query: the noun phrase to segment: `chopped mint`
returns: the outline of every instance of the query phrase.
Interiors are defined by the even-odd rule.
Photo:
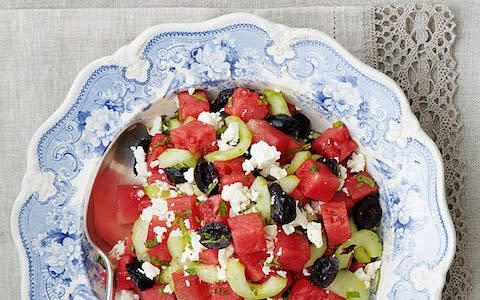
[[[338,128],[344,125],[345,124],[341,121],[339,120],[333,123],[333,128]]]
[[[356,185],[361,186],[364,184],[368,184],[367,185],[373,188],[375,185],[375,180],[370,177],[363,175],[356,175],[355,178],[358,184]]]
[[[146,248],[152,248],[158,245],[159,243],[155,238],[154,240],[146,241],[144,244]]]
[[[346,294],[347,299],[360,298],[360,293],[357,291],[347,291]]]
[[[311,174],[315,173],[316,171],[320,170],[320,167],[317,165],[315,165],[311,167],[310,168],[309,170]]]
[[[227,211],[227,207],[224,201],[221,201],[219,211],[220,215],[222,218],[226,216]]]
[[[199,93],[196,93],[192,94],[192,96],[193,97],[198,100],[206,102],[209,101],[206,98],[206,97]]]
[[[184,271],[190,275],[196,275],[197,273],[196,269],[193,267],[189,267],[188,269],[187,267]]]

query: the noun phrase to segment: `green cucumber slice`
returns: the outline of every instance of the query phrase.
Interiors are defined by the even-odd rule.
[[[352,272],[344,270],[340,270],[337,274],[334,280],[327,288],[327,290],[331,291],[347,299],[362,300],[369,300],[369,293],[363,282],[355,276]],[[356,297],[347,296],[354,294]]]
[[[311,159],[316,161],[317,160],[322,157],[320,156],[322,155],[314,154],[313,154],[311,158]]]
[[[227,161],[238,157],[244,154],[248,149],[252,141],[252,134],[243,121],[239,117],[235,116],[229,116],[224,120],[227,126],[233,123],[237,123],[239,130],[239,141],[237,145],[231,149],[222,151],[220,150],[209,153],[203,158],[208,161]]]
[[[358,231],[358,228],[356,224],[353,219],[353,217],[350,217],[349,220],[349,225],[351,233]]]
[[[283,191],[288,194],[294,191],[295,189],[298,185],[300,181],[300,180],[297,176],[293,175],[289,175],[287,176],[277,180],[276,182],[280,185]]]
[[[336,253],[339,254],[343,253],[345,249],[352,246],[356,246],[356,247],[360,246],[364,247],[368,255],[372,258],[377,258],[382,256],[382,245],[379,237],[374,231],[363,229],[352,233],[351,238],[347,241],[343,243],[337,248]]]
[[[199,263],[193,263],[188,267],[190,268],[194,268],[197,276],[198,276],[201,281],[213,284],[219,281],[219,279],[217,275],[217,269],[216,265],[211,265]]]
[[[172,132],[170,131],[181,126],[183,124],[176,118],[171,118],[166,121],[166,125],[168,129],[167,132]]]
[[[169,188],[168,190],[163,189],[159,186],[155,184],[150,185],[144,186],[144,191],[147,196],[152,199],[157,198],[162,198],[167,199],[165,198],[170,198],[170,192]]]
[[[268,187],[267,180],[259,175],[254,181],[250,187],[251,191],[254,191],[259,194],[256,200],[255,207],[267,224],[268,224],[271,217],[271,198]]]
[[[259,284],[249,283],[245,276],[245,268],[237,259],[228,259],[227,264],[227,269],[226,274],[229,285],[236,294],[247,299],[263,299],[271,297],[281,292],[287,284],[288,279],[278,276],[271,276],[266,282]]]
[[[296,153],[295,154],[290,165],[287,170],[287,172],[289,175],[294,174],[299,167],[307,160],[312,159],[312,155],[311,152],[307,151],[301,151]]]
[[[181,265],[183,265],[181,262],[181,257],[186,245],[186,243],[183,237],[181,236],[174,236],[170,234],[167,240],[167,247],[169,252],[172,257],[172,260],[176,262]]]
[[[277,92],[271,89],[265,89],[263,92],[264,97],[265,95],[265,99],[270,105],[270,111],[272,115],[276,115],[283,114],[290,116],[291,116],[287,103],[284,97],[281,92]]]
[[[353,254],[353,252],[348,252],[350,253],[340,254],[335,254],[339,262],[339,269],[346,269],[350,264]]]
[[[313,244],[310,245],[310,258],[305,265],[304,268],[307,268],[313,265],[316,260],[321,257],[322,257],[325,252],[327,248],[327,241],[326,236],[324,232],[322,232],[322,239],[323,243],[321,247],[319,248],[318,248]]]
[[[148,229],[150,223],[139,218],[137,219],[132,228],[132,240],[138,260],[144,261],[148,261],[150,260],[145,243],[147,239]]]
[[[171,148],[165,150],[162,154],[160,154],[158,158],[159,166],[161,168],[173,167],[177,169],[188,168],[194,168],[199,158],[195,156],[190,152],[188,150]]]
[[[354,250],[354,256],[356,260],[360,263],[366,263],[364,264],[371,262],[371,258],[368,254],[366,250],[363,246],[356,246]]]

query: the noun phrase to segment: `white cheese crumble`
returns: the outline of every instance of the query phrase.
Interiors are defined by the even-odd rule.
[[[194,189],[192,184],[187,182],[183,183],[177,184],[177,187],[179,191],[188,195],[189,196],[195,195],[194,194]]]
[[[293,226],[289,223],[290,224],[286,224],[282,225],[282,228],[286,235],[289,235],[295,232],[295,227]]]
[[[347,162],[347,167],[350,168],[351,172],[355,172],[355,173],[359,172],[364,171],[366,162],[365,157],[363,154],[359,153],[358,154],[354,152],[351,156],[351,157]]]
[[[189,168],[188,170],[183,173],[183,175],[185,179],[188,183],[193,183],[194,181],[194,168]]]
[[[264,226],[264,235],[266,240],[267,252],[268,253],[273,253],[273,249],[274,250],[277,233],[277,226],[275,225],[268,225]]]
[[[149,134],[152,136],[162,133],[162,118],[159,116],[158,116],[153,119],[153,120],[151,128],[149,130]]]
[[[146,177],[151,176],[151,172],[148,171],[148,167],[146,161],[146,155],[144,150],[142,146],[138,146],[136,147],[132,147],[130,148],[132,151],[136,162],[135,167],[135,169],[137,173],[137,178],[139,178],[143,183],[147,183]]]
[[[305,267],[302,271],[303,275],[306,276],[310,276],[311,274]]]
[[[143,209],[140,218],[144,221],[150,222],[151,221],[153,216],[157,216],[161,220],[166,220],[167,218],[168,208],[168,204],[166,200],[162,199],[152,199],[151,201],[152,205]]]
[[[190,287],[190,282],[187,278],[187,280],[185,280],[185,283],[187,287]]]
[[[251,202],[251,194],[249,188],[245,186],[239,182],[237,182],[230,185],[227,185],[222,188],[221,198],[230,203],[230,211],[229,216],[231,217],[239,215],[243,211],[247,209]]]
[[[187,229],[191,229],[190,219],[189,221],[189,219],[185,219],[184,222],[185,226]]]
[[[354,272],[355,276],[361,280],[363,282],[367,289],[371,286],[371,281],[375,278],[377,270],[379,269],[381,265],[381,261],[376,261],[366,265],[364,268],[360,268],[358,269]]]
[[[159,162],[158,160],[155,160],[151,161],[151,162],[149,166],[152,168],[156,168],[155,167],[159,166]],[[159,169],[159,173],[160,171],[162,169]]]
[[[307,237],[311,243],[312,242],[317,248],[319,248],[323,245],[322,234],[322,227],[321,223],[313,222],[309,222],[307,226]]]
[[[166,215],[166,226],[170,228],[173,224],[175,220],[176,216],[174,211],[168,211]]]
[[[171,284],[167,284],[164,288],[163,291],[164,293],[169,294],[173,294],[174,291],[173,290],[170,285]]]
[[[280,159],[281,153],[277,150],[275,146],[271,146],[263,141],[259,141],[251,146],[250,152],[251,158],[243,162],[242,165],[243,170],[248,174],[256,168],[260,169],[260,174],[266,177],[270,175],[278,179],[282,178],[287,176],[287,171],[280,167],[277,161]]]
[[[345,187],[344,187],[340,190],[348,196],[350,195],[348,189]]]
[[[201,202],[204,202],[208,200],[208,196],[204,195],[199,195],[201,196],[197,196],[197,200]]]
[[[337,191],[339,191],[343,188],[345,181],[347,177],[347,170],[344,166],[340,165],[338,165],[339,169],[339,174],[338,178],[339,182],[339,187],[338,185]]]
[[[123,240],[119,240],[112,248],[108,253],[110,257],[112,257],[116,259],[117,261],[125,252],[125,241]]]
[[[198,120],[204,123],[214,126],[217,130],[223,126],[223,120],[220,114],[220,112],[208,112],[202,111],[198,116]]]
[[[196,89],[192,87],[190,87],[187,91],[189,95],[193,95],[194,94]]]
[[[312,201],[311,203],[311,207],[312,207],[316,214],[321,215],[321,205],[325,202],[319,201]]]
[[[298,200],[296,203],[296,218],[291,222],[287,224],[282,225],[282,229],[284,230],[285,234],[289,235],[293,233],[295,231],[295,227],[300,225],[303,229],[307,229],[308,221],[307,217],[306,212],[299,208],[298,205]]]
[[[189,245],[186,246],[184,252],[182,253],[181,260],[182,263],[186,263],[188,261],[198,261],[200,252],[206,249],[200,242],[201,237],[195,232],[191,232],[189,233],[191,242],[191,246]]]
[[[154,278],[160,274],[160,269],[156,267],[149,262],[143,262],[142,265],[141,269],[142,269],[146,277],[153,280]]]
[[[265,275],[269,275],[271,270],[270,266],[266,265],[263,265],[262,267],[262,271]]]
[[[231,149],[238,144],[239,138],[239,128],[237,123],[230,123],[225,131],[221,134],[221,138],[218,141],[219,150],[223,151]]]
[[[136,300],[140,299],[139,295],[137,295],[134,291],[128,290],[121,290],[120,292],[115,295],[115,299],[120,300]]]
[[[283,248],[281,247],[280,246],[279,250],[278,250],[276,255],[278,256],[278,257],[282,255],[283,251]]]
[[[287,272],[282,270],[280,270],[276,272],[278,275],[284,278],[286,278],[287,274]]]
[[[217,266],[217,276],[220,281],[226,281],[226,274],[227,262],[228,258],[232,256],[234,252],[234,249],[232,245],[229,245],[229,246],[225,248],[218,251],[218,258],[219,266]]]
[[[156,241],[159,243],[161,243],[164,237],[164,235],[167,231],[167,228],[159,226],[155,226],[153,229],[154,234],[155,232],[156,237]]]

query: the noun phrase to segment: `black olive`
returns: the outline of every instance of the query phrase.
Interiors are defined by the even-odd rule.
[[[299,123],[296,119],[285,114],[280,114],[278,115],[270,116],[265,119],[274,127],[288,134],[292,135],[297,132],[299,127]]]
[[[353,217],[355,222],[360,229],[371,229],[379,225],[382,215],[382,209],[379,202],[379,193],[377,192],[366,197],[356,204],[353,209]]]
[[[297,137],[303,139],[305,139],[310,135],[311,131],[311,126],[310,121],[306,116],[302,114],[297,112],[294,116],[294,117],[298,122],[298,126]]]
[[[141,146],[143,148],[145,153],[147,153],[149,152],[149,148],[151,141],[151,136],[146,136],[148,137],[144,137],[137,145],[137,146]],[[135,175],[139,175],[138,174],[135,168],[135,163],[133,166],[133,171]]]
[[[339,268],[339,260],[335,257],[330,256],[326,256],[318,259],[314,262],[313,266],[309,270],[311,274],[310,279],[311,283],[321,288],[325,288],[331,284],[334,280],[338,272]]]
[[[228,99],[231,97],[235,90],[235,88],[230,88],[232,89],[226,89],[221,91],[217,97],[210,104],[210,108],[211,112],[217,112],[224,108],[227,103],[228,103]]]
[[[232,238],[231,233],[229,229],[225,224],[217,222],[212,222],[200,228],[197,232],[200,236],[200,243],[207,248],[212,249],[222,249],[228,247],[231,243]]]
[[[185,178],[183,173],[189,169],[183,168],[180,170],[177,169],[172,167],[169,167],[164,169],[168,179],[172,182],[176,184],[179,184],[187,182]]]
[[[334,158],[330,158],[320,157],[317,161],[322,163],[326,165],[334,175],[338,177],[339,175],[339,168],[338,161]]]
[[[278,183],[272,183],[269,188],[270,193],[273,199],[272,211],[271,216],[274,221],[278,224],[287,224],[295,220],[296,216],[296,204],[294,199],[284,192]]]
[[[217,172],[212,162],[207,162],[205,159],[201,158],[197,163],[194,170],[194,176],[195,182],[197,186],[200,190],[208,195],[218,193],[218,187],[219,177]]]
[[[148,278],[142,268],[142,262],[138,261],[133,262],[126,265],[127,271],[131,279],[141,291],[143,291],[147,289],[152,287],[155,283],[155,280]]]

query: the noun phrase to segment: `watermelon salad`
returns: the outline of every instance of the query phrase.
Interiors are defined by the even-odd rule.
[[[142,184],[116,186],[117,206],[113,208],[116,219],[97,218],[95,222],[103,239],[112,246],[109,256],[115,268],[115,299],[368,299],[378,285],[383,244],[376,232],[382,216],[377,183],[366,169],[366,159],[342,122],[338,121],[322,132],[312,130],[309,119],[296,107],[288,102],[280,91],[271,89],[255,91],[242,87],[224,90],[214,97],[205,90],[191,89],[177,93],[178,111],[174,116],[157,116],[149,129],[151,137],[141,141],[131,150],[136,160],[134,172]]]

